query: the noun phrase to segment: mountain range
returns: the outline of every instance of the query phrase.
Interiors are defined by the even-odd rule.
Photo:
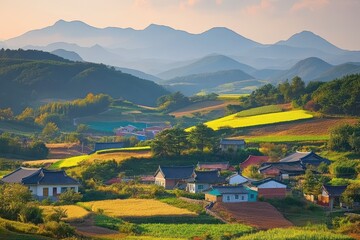
[[[338,48],[321,37],[309,31],[305,31],[295,34],[286,40],[282,40],[274,44],[262,44],[247,38],[227,28],[221,27],[212,28],[202,33],[195,34],[165,26],[152,24],[142,30],[137,30],[130,28],[119,28],[115,27],[97,28],[80,21],[69,21],[59,20],[54,25],[25,33],[17,37],[6,40],[2,44],[9,48],[16,48],[37,49],[47,51],[53,51],[57,49],[62,49],[76,52],[86,61],[140,70],[155,75],[173,68],[180,67],[208,55],[214,54],[225,55],[258,69],[286,69],[301,60],[310,57],[317,57],[335,65],[347,62],[360,62],[360,51],[349,51]]]
[[[116,70],[161,84],[171,91],[182,91],[185,95],[190,95],[200,92],[250,92],[268,81],[275,84],[287,80],[299,75],[304,81],[328,81],[352,73],[359,73],[360,51],[350,51],[338,48],[320,36],[308,31],[303,31],[295,34],[288,39],[279,41],[273,44],[262,44],[247,38],[229,29],[222,27],[213,28],[199,34],[195,34],[165,26],[153,24],[142,30],[115,27],[97,28],[80,21],[67,21],[59,20],[54,25],[25,33],[17,37],[0,42],[0,46],[12,48],[36,49],[53,53],[58,56],[72,61],[100,63],[110,66],[114,66]]]

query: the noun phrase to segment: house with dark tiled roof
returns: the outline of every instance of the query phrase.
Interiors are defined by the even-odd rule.
[[[301,163],[297,162],[266,162],[262,164],[258,171],[266,177],[277,178],[275,179],[282,180],[289,179],[290,177],[295,176],[301,175],[305,173],[305,168]]]
[[[258,181],[254,181],[250,184],[256,187],[253,188],[258,192],[259,197],[270,198],[285,198],[287,193],[287,185],[284,183],[274,179],[270,178],[266,178]]]
[[[220,147],[221,151],[226,152],[231,151],[235,152],[239,149],[244,149],[246,146],[245,140],[243,139],[230,139],[224,138],[220,140]]]
[[[306,167],[306,165],[310,165],[317,166],[322,163],[330,164],[331,162],[327,159],[322,157],[311,151],[312,152],[300,152],[298,151],[280,160],[279,162],[286,163],[292,163],[297,162]]]
[[[255,165],[260,166],[262,163],[270,161],[269,160],[269,156],[259,156],[249,155],[249,157],[243,162],[239,164],[240,169],[242,170],[251,165]]]
[[[195,171],[195,166],[159,166],[157,170],[154,175],[156,185],[162,186],[166,189],[173,189],[176,187],[185,189],[188,181],[192,180],[195,176],[194,169]]]
[[[332,209],[336,206],[340,206],[341,200],[341,196],[345,190],[346,190],[347,186],[337,186],[323,185],[321,190],[322,192],[320,196],[318,198],[319,203],[323,205],[327,206],[331,209]]]
[[[225,170],[229,170],[231,167],[229,163],[230,162],[198,162],[197,167],[197,169],[202,170],[218,170],[220,171]]]
[[[220,174],[218,170],[213,170],[211,171],[195,171],[194,178],[188,181],[186,190],[192,193],[197,193],[205,191],[211,188],[211,186],[218,184],[222,184],[225,183],[225,178],[220,176]]]
[[[77,193],[80,185],[78,181],[73,178],[69,177],[64,170],[49,170],[42,168],[27,168],[21,167],[13,172],[3,177],[2,180],[5,183],[19,183],[28,186],[33,195],[39,198],[44,198],[48,197],[55,198],[60,194],[64,192],[69,189],[73,189]]]
[[[237,185],[239,186],[215,186],[209,191],[205,193],[205,200],[213,202],[235,203],[236,202],[256,202],[258,193],[250,188],[242,185]]]

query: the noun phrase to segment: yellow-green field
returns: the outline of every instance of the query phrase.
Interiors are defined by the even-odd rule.
[[[239,100],[240,98],[241,97],[250,95],[248,94],[221,94],[219,95],[218,95],[217,99],[220,100]]]
[[[77,166],[83,161],[90,161],[101,160],[105,161],[112,160],[119,162],[123,161],[131,157],[148,157],[152,156],[150,150],[146,150],[142,151],[138,150],[139,151],[122,151],[109,153],[105,153],[99,154],[95,153],[90,155],[83,155],[64,159],[56,162],[52,165],[51,166],[52,169],[64,168],[68,168]]]
[[[95,212],[99,211],[99,209],[102,209],[106,215],[114,217],[143,217],[166,216],[197,216],[197,214],[186,209],[178,208],[153,199],[130,199],[122,200],[116,199],[118,200],[108,200],[87,202],[80,203]]]
[[[61,206],[41,206],[41,209],[43,209],[45,215],[48,215],[54,212],[54,208],[61,208],[65,210],[66,210],[67,216],[68,217],[63,220],[70,221],[72,221],[81,220],[88,216],[90,213],[83,208],[79,206],[73,205],[65,205]]]
[[[303,110],[293,110],[291,111],[281,112],[264,114],[252,116],[244,117],[238,117],[238,113],[227,116],[222,118],[204,123],[209,127],[215,130],[219,130],[221,128],[237,128],[255,126],[285,122],[289,122],[304,119],[308,119],[313,118],[313,115]],[[190,128],[186,130],[190,130]]]
[[[256,143],[269,142],[303,142],[310,141],[308,142],[315,141],[325,141],[329,140],[329,135],[285,135],[281,136],[277,135],[270,135],[268,136],[261,136],[245,138],[246,142],[252,142]],[[244,137],[240,138],[244,140]]]

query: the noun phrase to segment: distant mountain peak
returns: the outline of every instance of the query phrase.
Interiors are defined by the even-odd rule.
[[[149,30],[147,31],[152,30],[176,30],[168,26],[164,25],[155,24],[151,24],[144,29],[145,30]]]

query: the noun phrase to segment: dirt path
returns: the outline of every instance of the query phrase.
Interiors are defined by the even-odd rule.
[[[291,222],[284,218],[282,214],[274,207],[270,204],[265,202],[254,202],[252,203],[248,202],[243,203],[216,203],[211,210],[215,212],[225,219],[234,222],[242,223],[248,225],[253,226],[259,229],[281,228],[294,226]]]
[[[94,216],[95,215],[91,214],[89,216],[84,219],[84,221],[80,222],[71,222],[70,225],[74,227],[79,234],[90,237],[98,237],[106,235],[118,235],[119,233],[118,231],[112,230],[106,228],[95,226],[94,220]]]

